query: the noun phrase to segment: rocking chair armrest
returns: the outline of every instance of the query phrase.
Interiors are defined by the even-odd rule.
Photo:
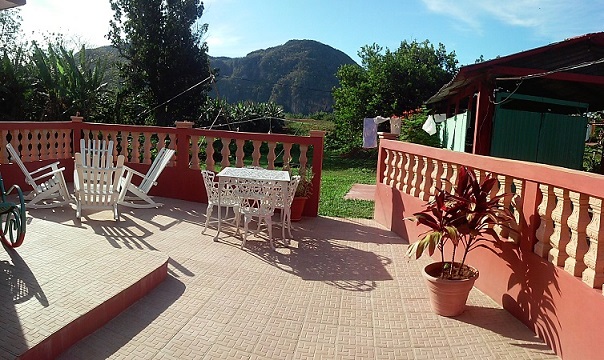
[[[53,176],[58,173],[62,173],[65,169],[63,166],[62,168],[58,168],[54,170],[39,176],[35,178],[32,179],[35,181],[36,181],[40,179]],[[32,172],[31,174],[33,174]]]
[[[127,174],[129,171],[131,174],[135,174],[142,178],[145,178],[146,176],[146,175],[139,172],[131,168],[124,165],[124,172]]]
[[[53,163],[42,167],[31,172],[30,171],[30,175],[32,175],[48,169],[51,168],[54,170],[58,169],[58,164],[61,164],[58,161]],[[63,167],[62,169],[64,169]]]

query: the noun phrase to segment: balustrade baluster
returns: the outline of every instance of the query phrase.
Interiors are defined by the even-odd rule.
[[[516,231],[512,231],[509,236],[511,238],[517,243],[520,241],[520,220],[522,217],[522,206],[524,194],[523,193],[523,180],[514,178],[512,182],[515,188],[514,195],[512,201],[514,221],[511,228]]]
[[[423,166],[421,172],[421,176],[420,191],[418,195],[421,200],[428,201],[430,198],[432,185],[433,183],[432,174],[433,168],[432,159],[428,159],[427,157],[422,157]]]
[[[433,184],[430,190],[430,195],[429,200],[432,200],[436,194],[437,189],[441,189],[443,184],[442,182],[442,178],[444,170],[443,163],[436,159],[431,159],[432,163],[432,168],[433,170],[431,175],[432,181],[433,179]]]
[[[290,167],[291,157],[291,153],[292,143],[283,143],[283,156],[282,158],[283,162],[283,166],[284,168],[288,168]]]
[[[222,149],[221,151],[222,159],[221,163],[220,163],[223,168],[226,167],[230,166],[229,155],[230,157],[230,150],[229,146],[231,142],[231,138],[223,138],[221,139],[222,145]]]
[[[308,159],[307,157],[308,145],[302,144],[300,146],[300,153],[299,160],[300,170],[304,172],[306,172]]]
[[[534,246],[534,253],[543,258],[547,258],[548,254],[551,249],[550,238],[554,230],[554,224],[551,215],[556,205],[556,198],[552,186],[544,184],[540,184],[539,187],[542,195],[542,199],[538,207],[537,211],[540,217],[540,224],[536,232],[537,243]]]
[[[398,152],[392,151],[392,158],[390,161],[390,168],[389,179],[389,183],[388,185],[392,188],[396,187],[395,186],[396,178],[398,157],[401,154]]]
[[[140,161],[140,138],[141,134],[139,133],[132,133],[132,152],[131,161],[135,163],[139,163]]]
[[[200,170],[200,162],[199,158],[200,148],[199,144],[200,142],[200,136],[191,136],[191,159],[189,167],[194,170]]]
[[[236,139],[235,142],[237,147],[236,154],[236,166],[239,167],[243,167],[244,165],[244,146],[245,140],[243,139]]]
[[[550,238],[551,247],[548,258],[551,263],[557,266],[563,266],[568,255],[566,254],[565,249],[570,239],[570,232],[568,228],[567,221],[571,211],[571,205],[569,197],[568,190],[555,187],[554,190],[554,194],[556,198],[556,206],[552,212],[551,216],[554,224],[554,230]]]
[[[404,167],[404,183],[402,191],[407,194],[409,194],[411,189],[412,173],[412,169],[414,165],[415,158],[410,154],[409,153],[405,153],[405,159],[406,159]]]
[[[385,164],[384,169],[382,175],[382,183],[386,185],[389,185],[389,181],[388,177],[390,173],[391,160],[392,154],[392,150],[387,148],[383,150],[385,150],[386,157],[385,155],[384,164]]]
[[[151,142],[152,133],[144,133],[144,142],[143,163],[146,164],[151,164],[151,154],[152,140]]]
[[[568,226],[571,232],[570,240],[566,247],[566,252],[569,256],[565,261],[564,270],[575,276],[581,276],[582,272],[586,269],[583,258],[588,249],[586,233],[586,228],[590,221],[588,210],[589,204],[589,197],[585,194],[570,191],[569,194],[570,201],[572,202],[572,211],[567,221]]]
[[[258,140],[254,140],[253,143],[254,151],[253,149],[252,158],[252,165],[255,166],[260,166],[260,163],[259,163],[261,155],[260,150],[262,143],[262,141]]]
[[[214,138],[208,138],[206,137],[207,144],[206,145],[206,169],[211,171],[215,171],[215,166],[214,155],[215,151],[214,146]]]
[[[9,132],[6,130],[2,130],[0,131],[1,137],[0,146],[1,144],[0,153],[0,163],[5,164],[9,163],[8,162],[8,152],[6,148],[6,144],[10,141],[8,141],[8,136]]]
[[[397,173],[395,182],[397,190],[402,190],[404,183],[404,166],[406,159],[406,157],[404,153],[400,152],[398,154]]]
[[[419,185],[420,187],[421,176],[420,172],[423,165],[421,156],[413,155],[414,159],[414,166],[412,170],[412,176],[410,194],[411,195],[418,198],[420,190]]]
[[[508,196],[504,196],[501,200],[503,207],[511,211],[511,205],[513,197],[512,190],[512,184],[513,182],[511,177],[504,175],[498,175],[499,185],[499,192],[496,194],[499,196],[505,194]],[[499,235],[502,239],[508,239],[510,236],[510,230],[504,226],[496,225],[494,228]],[[514,228],[515,226],[514,222],[516,221],[514,217],[507,225],[511,228]]]
[[[275,168],[274,163],[275,163],[276,155],[275,148],[276,150],[276,143],[274,142],[269,142],[268,144],[268,148],[269,150],[267,154],[267,160],[268,164],[267,168],[271,170]]]
[[[584,261],[586,268],[582,274],[582,281],[594,288],[600,288],[604,283],[604,248],[600,247],[599,240],[599,235],[604,233],[602,214],[601,207],[602,203],[602,199],[591,197],[589,201],[589,205],[592,212],[592,218],[586,229],[586,234],[589,241],[589,249],[584,257]]]

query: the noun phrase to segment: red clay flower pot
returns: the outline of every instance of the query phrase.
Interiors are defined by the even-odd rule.
[[[305,197],[294,197],[293,201],[291,205],[291,212],[290,217],[291,221],[300,221],[302,217],[302,215],[307,198]]]
[[[422,274],[426,282],[429,291],[432,311],[437,314],[443,316],[451,317],[459,315],[464,312],[468,296],[479,274],[475,268],[469,267],[474,271],[475,275],[469,279],[453,280],[439,278],[445,263],[437,262],[428,265],[423,269]]]

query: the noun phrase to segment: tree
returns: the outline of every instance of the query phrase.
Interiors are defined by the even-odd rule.
[[[33,110],[39,120],[69,120],[69,116],[79,113],[93,121],[103,121],[96,116],[100,104],[107,90],[104,82],[105,66],[98,61],[91,64],[86,58],[85,48],[81,48],[76,56],[73,51],[65,49],[63,45],[49,44],[47,50],[43,50],[34,43],[31,59],[34,66],[33,70],[35,81],[31,101],[39,107]]]
[[[358,54],[361,59],[361,65],[343,65],[336,74],[341,84],[334,91],[336,123],[335,131],[330,136],[331,142],[345,152],[361,146],[363,118],[368,117],[399,115],[419,107],[443,85],[450,81],[457,69],[457,63],[455,52],[447,53],[444,44],[439,44],[437,49],[427,40],[420,43],[415,40],[411,42],[403,41],[396,51],[385,50],[377,44],[362,47]]]
[[[19,9],[9,9],[0,11],[0,49],[2,53],[9,53],[18,48],[21,47],[20,39],[23,37],[20,36],[22,18],[21,18]]]
[[[121,67],[121,76],[126,80],[118,101],[124,106],[139,106],[139,117],[146,116],[146,119],[135,119],[134,123],[142,121],[163,126],[172,125],[175,120],[195,120],[206,97],[209,81],[203,82],[210,74],[206,43],[201,40],[207,28],[207,24],[193,28],[202,15],[204,7],[200,0],[110,0],[114,16],[110,23],[111,29],[107,37],[127,61]]]

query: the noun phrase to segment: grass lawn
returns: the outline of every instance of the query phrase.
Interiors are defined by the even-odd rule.
[[[367,184],[375,184],[376,176],[376,159],[353,159],[341,158],[335,155],[326,152],[323,164],[322,181],[319,208],[319,214],[325,216],[356,218],[373,218],[374,202],[361,200],[345,200],[344,197],[354,183]]]

